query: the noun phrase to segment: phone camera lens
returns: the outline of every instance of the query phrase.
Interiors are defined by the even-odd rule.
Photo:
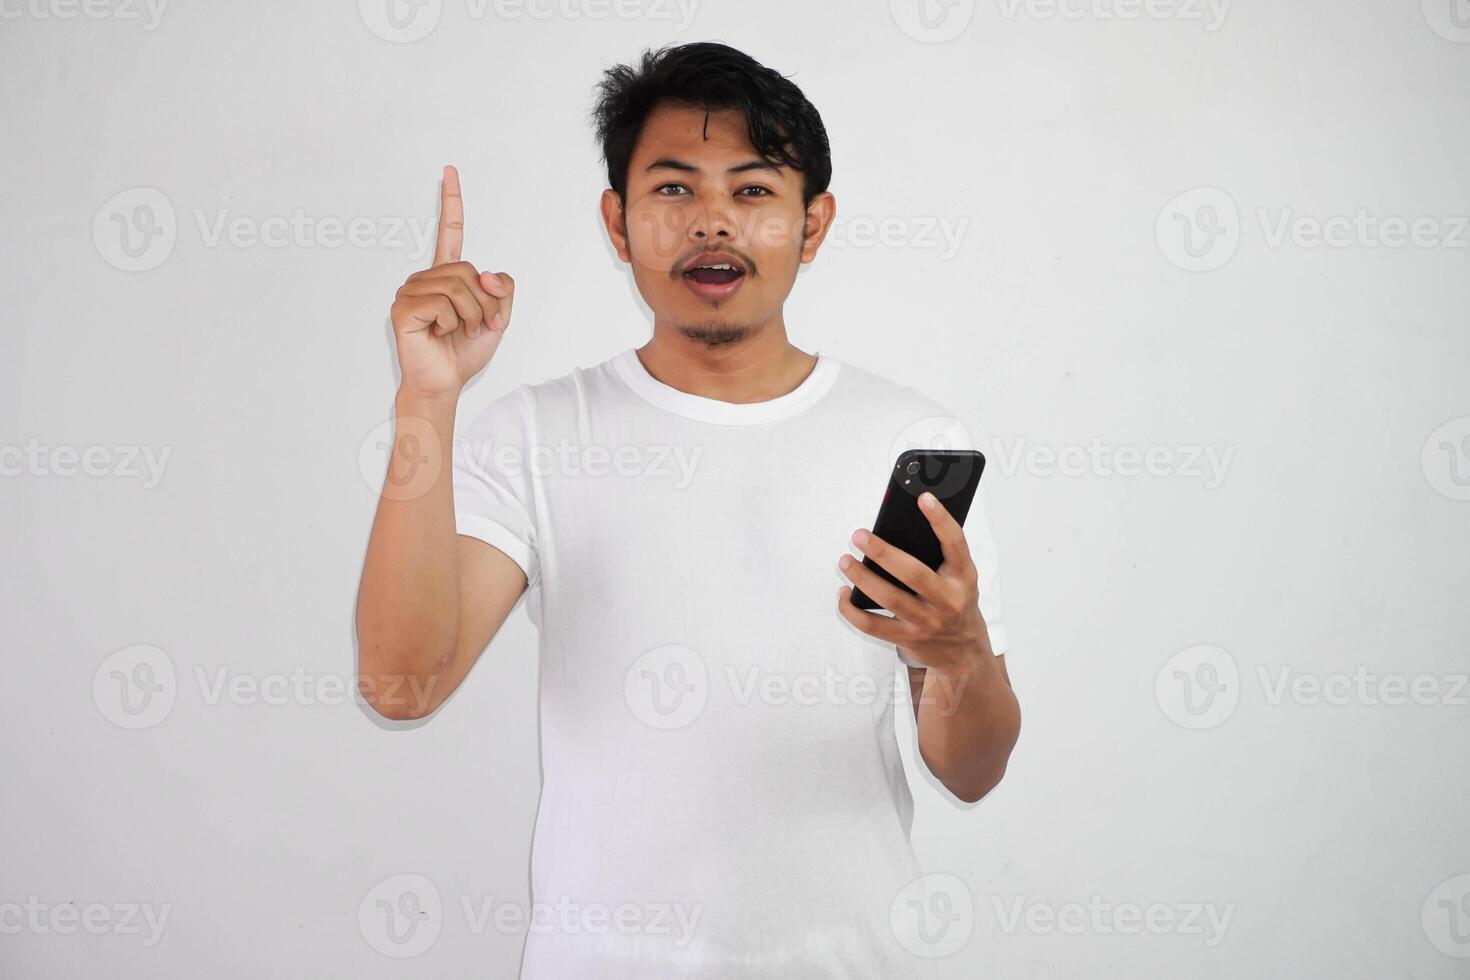
[[[915,460],[908,463],[905,469],[909,475],[913,475],[919,472],[921,464],[916,460]]]

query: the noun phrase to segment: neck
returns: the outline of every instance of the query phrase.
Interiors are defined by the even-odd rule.
[[[779,319],[753,328],[739,340],[714,346],[687,336],[676,326],[656,320],[652,339],[637,351],[640,360],[652,376],[661,382],[686,393],[733,403],[761,402],[782,396],[798,387],[816,365],[816,358],[792,345],[787,338],[784,325]]]

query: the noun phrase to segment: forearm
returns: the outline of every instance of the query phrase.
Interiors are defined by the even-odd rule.
[[[359,675],[364,697],[387,714],[395,709],[376,700],[390,690],[411,691],[414,685],[430,683],[454,655],[459,623],[459,586],[451,466],[452,443],[457,397],[415,398],[400,392],[395,400],[395,424],[388,471],[371,532],[358,597],[356,616],[359,648]]]
[[[927,766],[955,796],[967,802],[975,802],[991,790],[1002,778],[1011,752],[1020,734],[1020,706],[997,658],[987,650],[979,651],[968,668],[950,672],[926,669],[917,711],[919,749]]]

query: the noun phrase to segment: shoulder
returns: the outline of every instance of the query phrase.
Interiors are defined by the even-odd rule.
[[[948,448],[975,448],[974,438],[964,418],[949,404],[900,377],[890,376],[841,358],[836,358],[840,365],[838,386],[843,410],[863,419],[866,423],[892,432],[894,442],[913,447]]]
[[[580,414],[618,394],[617,379],[614,367],[615,357],[593,365],[573,367],[566,373],[540,381],[522,383],[502,393],[473,414],[475,425],[492,418],[517,421],[524,428],[544,427],[563,420],[574,421]]]

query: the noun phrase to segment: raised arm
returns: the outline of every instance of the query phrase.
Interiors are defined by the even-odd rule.
[[[456,408],[464,384],[488,364],[503,337],[511,312],[515,282],[506,274],[482,273],[461,258],[464,218],[458,173],[453,167],[444,167],[437,243],[432,267],[410,275],[396,294],[391,313],[401,374],[389,471],[375,516],[357,600],[358,680],[363,697],[383,716],[394,719],[419,718],[433,711],[455,690],[504,621],[527,586],[525,574],[511,558],[485,542],[457,535],[452,482],[452,449]],[[396,466],[410,460],[415,476],[404,483]]]

